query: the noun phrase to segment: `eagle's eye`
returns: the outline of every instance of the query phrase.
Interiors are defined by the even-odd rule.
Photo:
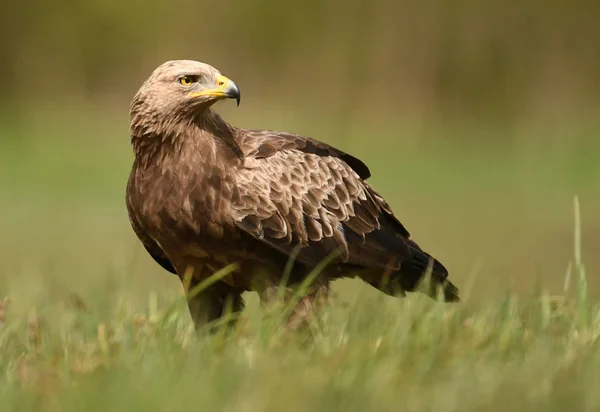
[[[190,86],[197,81],[197,78],[187,75],[179,78],[179,82],[183,85],[186,86]]]

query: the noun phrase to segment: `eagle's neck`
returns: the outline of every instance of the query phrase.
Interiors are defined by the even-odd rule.
[[[228,123],[212,109],[208,109],[194,116],[168,119],[161,122],[151,117],[148,122],[135,123],[132,118],[131,133],[131,141],[135,156],[139,165],[145,168],[151,165],[158,165],[167,161],[172,164],[186,158],[195,162],[191,157],[197,158],[207,165],[228,160],[239,160],[243,159],[243,153],[237,142],[237,129]]]

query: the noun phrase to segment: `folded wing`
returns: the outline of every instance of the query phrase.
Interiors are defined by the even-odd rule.
[[[266,131],[245,131],[240,138],[241,146],[246,155],[246,167],[240,171],[237,177],[238,194],[231,206],[237,226],[257,239],[284,253],[292,253],[296,246],[302,247],[296,259],[309,264],[317,264],[336,250],[341,251],[340,260],[345,263],[365,267],[398,269],[401,261],[411,257],[411,247],[407,242],[410,234],[393,215],[389,205],[363,180],[370,176],[368,168],[359,160],[326,144],[296,135]]]

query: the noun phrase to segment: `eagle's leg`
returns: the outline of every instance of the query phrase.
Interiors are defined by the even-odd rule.
[[[290,331],[298,330],[307,326],[313,316],[317,311],[328,303],[329,292],[330,286],[328,281],[313,285],[298,301],[298,297],[292,302],[295,297],[296,289],[287,286],[282,294],[280,290],[282,286],[276,285],[270,285],[263,289],[260,294],[261,304],[266,305],[276,302],[281,295],[284,307],[287,307],[291,304],[295,304],[289,317],[286,321],[286,329]]]
[[[209,332],[214,332],[221,326],[235,326],[237,317],[244,307],[244,303],[241,290],[229,286],[223,283],[219,282],[195,295],[188,298],[188,307],[196,330],[199,331],[210,323]],[[194,279],[190,283],[190,290],[200,282]]]

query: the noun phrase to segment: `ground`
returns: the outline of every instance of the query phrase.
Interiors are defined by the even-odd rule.
[[[594,275],[600,268],[598,244],[600,164],[596,160],[598,128],[579,121],[560,126],[501,127],[497,125],[428,125],[389,121],[365,143],[366,124],[355,125],[350,134],[337,123],[307,122],[279,115],[256,117],[229,111],[231,122],[248,127],[270,127],[310,134],[361,158],[371,167],[373,186],[383,194],[419,243],[444,263],[464,295],[460,305],[442,305],[416,295],[401,300],[385,297],[358,281],[337,282],[333,302],[314,328],[312,341],[299,336],[281,337],[275,318],[260,311],[252,294],[240,325],[232,334],[199,339],[193,334],[177,278],[161,270],[145,253],[131,232],[124,204],[125,184],[131,160],[126,117],[80,116],[56,113],[3,121],[0,138],[0,298],[7,297],[0,310],[0,410],[95,410],[326,411],[415,411],[594,410],[600,406],[599,284]],[[581,247],[576,249],[573,199],[577,194],[581,210]],[[579,252],[585,264],[585,278],[576,261]],[[567,292],[564,285],[569,266],[571,275]]]

